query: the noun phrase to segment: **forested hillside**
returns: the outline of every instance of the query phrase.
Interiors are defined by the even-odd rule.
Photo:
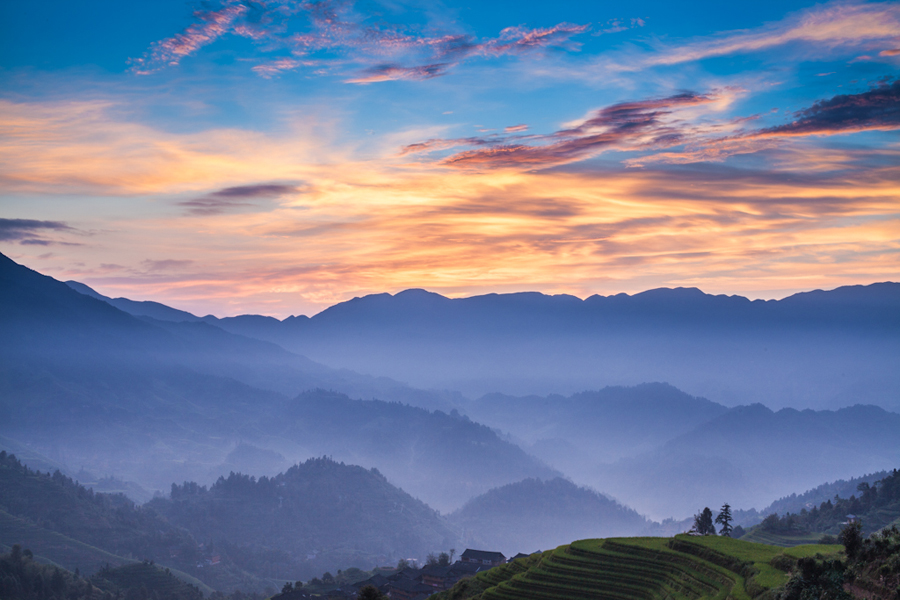
[[[808,510],[821,503],[836,497],[847,498],[858,493],[860,484],[866,483],[870,486],[890,475],[891,471],[879,471],[869,474],[835,481],[822,484],[802,493],[793,493],[777,500],[765,508],[758,511],[761,515],[765,516],[775,513],[780,515],[788,513],[799,513],[804,509]]]
[[[865,481],[858,484],[857,493],[843,497],[838,496],[815,505],[808,509],[804,507],[795,513],[789,512],[780,515],[776,513],[769,514],[749,535],[748,539],[766,540],[766,533],[787,538],[812,534],[829,534],[833,537],[838,535],[848,521],[858,522],[864,535],[875,533],[888,526],[900,524],[900,471],[895,470],[871,484]]]
[[[80,576],[77,571],[73,573],[54,565],[47,565],[39,562],[31,550],[15,544],[8,554],[0,555],[0,598],[12,600],[111,600],[119,598],[149,600],[202,600],[205,596],[199,588],[181,580],[166,569],[158,567],[147,561],[114,568],[106,566],[91,576]]]
[[[497,486],[531,477],[548,478],[560,474],[527,454],[518,446],[500,438],[495,431],[456,413],[433,412],[396,403],[355,400],[341,394],[317,390],[303,393],[285,406],[279,419],[271,424],[271,432],[304,447],[309,454],[324,453],[349,463],[378,468],[392,481],[437,509],[446,512],[459,507],[468,499]]]
[[[400,558],[423,556],[430,551],[457,545],[457,533],[433,509],[393,486],[378,471],[336,462],[327,458],[309,459],[272,478],[235,474],[221,478],[209,488],[192,483],[172,486],[170,498],[155,498],[147,506],[165,516],[168,521],[191,532],[194,537],[249,571],[270,577],[282,579],[305,577],[350,566],[365,567],[394,563]]]
[[[255,589],[263,587],[267,582],[238,568],[227,559],[215,570],[197,568],[213,556],[211,549],[198,543],[187,530],[174,526],[152,509],[136,505],[123,495],[95,493],[58,472],[50,474],[33,471],[23,465],[12,455],[0,451],[0,538],[8,545],[19,543],[36,554],[74,571],[77,567],[90,574],[107,563],[121,567],[137,560],[151,560],[196,577],[214,588],[228,589],[235,588]]]

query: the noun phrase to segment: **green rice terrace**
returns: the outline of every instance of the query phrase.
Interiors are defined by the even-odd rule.
[[[564,600],[594,599],[615,600],[751,600],[772,597],[772,591],[787,583],[790,571],[800,558],[811,556],[836,557],[843,548],[835,545],[808,545],[789,548],[776,547],[723,537],[679,535],[674,538],[620,538],[583,540],[548,551],[519,559],[477,575],[436,596],[437,600]]]

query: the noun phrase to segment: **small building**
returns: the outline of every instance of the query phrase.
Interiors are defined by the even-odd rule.
[[[506,563],[506,557],[502,554],[503,553],[470,549],[466,549],[464,553],[460,556],[460,561],[464,563],[473,563],[485,565],[489,565],[492,567]]]
[[[421,569],[421,579],[422,583],[431,587],[437,590],[444,590],[449,588],[448,582],[453,579],[451,573],[452,566],[427,565]]]
[[[401,577],[389,582],[385,587],[385,591],[392,600],[412,600],[422,594],[431,594],[436,590],[432,587],[405,577]]]

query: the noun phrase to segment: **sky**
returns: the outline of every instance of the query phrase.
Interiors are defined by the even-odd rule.
[[[0,253],[60,280],[76,279],[109,296],[158,301],[199,314],[310,315],[355,296],[420,287],[452,297],[525,290],[586,296],[682,286],[755,298],[778,298],[804,290],[900,279],[900,2],[732,2],[635,0],[629,3],[500,1],[495,2],[235,0],[177,0],[0,2]]]

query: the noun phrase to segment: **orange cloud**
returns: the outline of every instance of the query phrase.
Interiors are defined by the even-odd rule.
[[[91,233],[90,243],[53,256],[9,240],[3,251],[30,266],[65,279],[80,279],[109,295],[158,300],[202,314],[265,313],[279,315],[310,313],[358,294],[423,287],[451,295],[532,289],[578,294],[630,292],[666,285],[695,285],[712,292],[744,293],[750,295],[900,278],[900,218],[898,212],[900,162],[886,158],[892,150],[867,150],[872,156],[822,154],[820,162],[835,169],[740,171],[710,164],[611,171],[532,172],[513,170],[475,172],[415,164],[390,154],[365,160],[334,144],[327,130],[306,130],[290,122],[278,136],[228,128],[180,135],[114,119],[104,104],[29,105],[6,103],[0,107],[0,177],[6,192],[28,196],[31,214],[6,216],[58,222]],[[82,202],[76,198],[53,198],[74,191],[117,198],[116,207],[51,218],[60,205]],[[185,216],[186,203],[198,198],[212,201],[205,216]],[[264,197],[267,202],[234,212],[220,207]],[[816,164],[815,148],[797,152]],[[853,161],[865,161],[866,168],[840,168]],[[586,120],[570,129],[592,127]]]

